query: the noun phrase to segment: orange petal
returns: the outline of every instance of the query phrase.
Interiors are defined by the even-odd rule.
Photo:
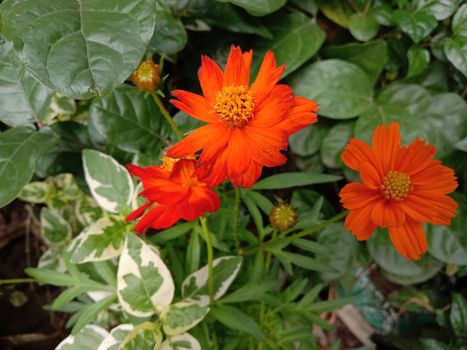
[[[173,204],[178,202],[182,200],[186,197],[188,189],[180,184],[170,180],[164,179],[153,179],[150,187],[142,192],[140,195],[141,196],[152,202],[156,202],[162,204]]]
[[[223,86],[241,85],[248,86],[249,84],[249,75],[245,66],[244,62],[244,58],[240,47],[236,47],[232,45],[227,61],[225,69],[223,82]]]
[[[156,207],[145,214],[135,227],[134,230],[140,234],[144,233],[145,230],[151,226],[152,227],[158,229],[169,227],[173,225],[180,218],[175,211],[170,211],[170,206],[164,205],[157,205]]]
[[[180,213],[178,211],[175,206],[165,206],[165,210],[161,212],[159,216],[154,219],[154,221],[152,221],[150,226],[155,229],[165,229],[170,227],[174,225],[177,221],[181,219]]]
[[[458,186],[456,177],[453,169],[441,165],[440,161],[432,161],[430,165],[422,171],[419,172],[411,177],[411,182],[414,187],[414,191],[431,192],[438,194],[447,194],[453,192]]]
[[[240,128],[236,128],[232,130],[231,137],[229,141],[227,149],[228,153],[227,165],[228,167],[229,178],[233,178],[239,176],[247,170],[251,162],[251,157],[249,147],[243,132]]]
[[[177,108],[194,117],[195,118],[208,123],[215,123],[219,122],[219,118],[218,118],[216,113],[213,111],[209,100],[202,96],[187,91],[181,90],[173,90],[172,94],[177,100],[173,99],[169,101]]]
[[[411,176],[427,168],[432,162],[436,153],[436,149],[432,146],[421,140],[417,138],[413,143],[406,147],[401,148],[397,153],[395,164],[395,170],[403,172]]]
[[[400,148],[400,132],[399,123],[394,122],[388,126],[384,125],[378,126],[375,129],[373,133],[372,144],[372,148],[377,159],[381,165],[384,175],[390,170],[394,169],[396,155]]]
[[[318,121],[316,113],[320,110],[317,108],[318,104],[313,101],[307,99],[302,97],[295,97],[293,106],[289,109],[287,117],[278,125],[285,129],[289,135],[294,133],[309,125],[317,122]]]
[[[246,138],[251,155],[254,160],[261,165],[271,167],[278,166],[284,164],[287,158],[279,152],[287,147],[287,134],[282,130],[274,127],[270,128],[258,128],[247,125],[242,129],[244,137]]]
[[[383,178],[383,173],[379,164],[372,150],[369,145],[362,141],[354,138],[351,138],[349,143],[341,155],[342,160],[348,167],[352,169],[360,172],[364,170],[362,170],[362,164],[367,163],[369,164],[363,167],[368,169],[371,165],[371,174],[377,173],[377,185],[381,183]],[[376,184],[372,185],[376,186]]]
[[[248,168],[246,172],[235,178],[231,179],[231,181],[234,187],[241,188],[251,188],[256,182],[261,175],[262,169],[262,168],[261,164],[259,164],[254,161],[250,163],[250,167]]]
[[[201,66],[198,72],[198,78],[204,95],[211,103],[215,102],[217,92],[222,90],[223,79],[223,75],[222,71],[216,62],[215,62],[208,57],[202,54],[201,59]]]
[[[149,202],[147,202],[129,214],[125,219],[126,222],[132,221],[142,216],[146,209],[153,203]]]
[[[345,228],[352,232],[353,235],[359,240],[366,240],[370,238],[377,226],[370,220],[370,216],[373,206],[368,205],[352,211],[348,214],[345,220]]]
[[[283,121],[287,118],[290,109],[294,103],[294,98],[292,94],[292,89],[286,85],[275,85],[268,96],[258,104],[256,104],[254,111],[254,119],[248,122],[248,126],[261,127],[271,127]]]
[[[453,217],[455,216],[458,205],[454,200],[446,195],[435,194],[430,192],[421,192],[413,192],[401,203],[401,207],[407,215],[420,222],[425,222],[440,225],[449,225]]]
[[[343,207],[350,210],[357,209],[362,207],[371,205],[381,198],[381,193],[369,188],[363,184],[353,182],[346,185],[340,192],[340,196]]]
[[[249,51],[243,53],[243,58],[246,75],[248,76],[248,86],[250,82],[250,71],[253,55],[253,50],[249,50]]]
[[[196,174],[199,180],[205,183],[212,188],[217,186],[228,178],[227,162],[227,158],[228,154],[227,147],[225,149],[220,151],[215,158],[211,161],[206,163],[202,163],[198,169],[197,168]]]
[[[399,204],[391,200],[381,199],[375,204],[371,213],[371,219],[373,222],[375,224],[382,227],[395,226],[402,226],[405,222],[405,214]]]
[[[282,74],[285,68],[285,64],[279,67],[276,67],[276,61],[274,55],[272,51],[268,51],[265,56],[262,63],[259,71],[254,83],[252,84],[251,89],[254,93],[255,99],[258,103],[264,99],[271,91],[275,84],[279,81]]]
[[[214,212],[218,210],[220,206],[220,200],[216,192],[208,188],[192,187],[187,200],[182,202],[177,205],[177,210],[182,218],[188,221],[192,221],[198,217],[202,216],[207,212]]]
[[[391,240],[399,254],[407,259],[416,260],[420,259],[421,255],[427,251],[427,239],[421,224],[414,220],[408,218],[403,226],[395,227],[390,227],[388,229]]]
[[[181,141],[168,149],[167,154],[169,157],[178,158],[182,158],[193,154],[204,147],[208,143],[212,142],[218,138],[223,136],[226,127],[222,121],[221,123],[211,124],[206,125],[199,128],[195,130],[186,137]]]

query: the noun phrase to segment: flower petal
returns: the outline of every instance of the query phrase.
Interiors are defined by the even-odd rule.
[[[373,178],[374,176],[374,183],[371,183],[371,186],[375,188],[380,186],[379,185],[382,181],[383,177],[383,173],[379,164],[372,150],[369,145],[362,141],[354,138],[351,138],[345,149],[341,155],[343,162],[350,168],[357,171],[362,172],[371,168],[369,176]],[[362,164],[366,164],[362,167]]]
[[[255,163],[257,162],[252,161],[249,168],[248,168],[246,172],[235,178],[231,179],[231,181],[234,187],[241,188],[251,188],[256,182],[261,175],[262,169],[262,168],[261,164]]]
[[[418,173],[426,168],[432,164],[436,152],[436,148],[417,138],[413,143],[406,147],[401,148],[397,153],[395,165],[395,170],[405,173],[411,176]]]
[[[419,222],[408,218],[403,226],[395,227],[390,227],[388,229],[391,240],[399,254],[407,259],[416,260],[420,259],[421,255],[427,251],[427,239],[422,226]]]
[[[375,224],[382,227],[395,227],[403,225],[405,222],[405,213],[397,202],[390,200],[381,199],[375,204],[371,213],[371,219],[373,222]]]
[[[151,226],[155,228],[163,228],[168,227],[172,225],[180,218],[178,217],[174,222],[175,216],[172,210],[172,215],[163,215],[170,207],[166,205],[158,205],[146,213],[134,228],[135,231],[140,234],[144,233],[145,230]],[[165,220],[167,216],[172,220]],[[158,218],[162,216],[162,219]],[[164,225],[166,227],[160,227]]]
[[[346,185],[340,192],[340,196],[343,207],[347,209],[352,210],[356,209],[373,204],[378,200],[381,199],[381,193],[369,188],[363,184],[353,182]]]
[[[181,90],[173,90],[172,95],[176,98],[169,101],[177,108],[194,117],[195,118],[208,123],[216,123],[220,121],[216,113],[214,112],[208,99],[202,96],[187,91]]]
[[[416,192],[412,192],[404,201],[400,203],[401,207],[407,215],[420,222],[425,222],[440,225],[449,225],[453,217],[455,216],[458,205],[454,200],[446,195],[442,195],[429,192],[422,192],[418,191]]]
[[[208,188],[192,187],[187,199],[177,205],[177,210],[182,218],[188,221],[194,220],[198,217],[203,216],[207,212],[213,212],[218,210],[220,206],[220,200],[216,192]]]
[[[352,211],[348,214],[345,220],[345,228],[350,231],[359,240],[366,240],[370,238],[377,226],[370,220],[371,211],[373,207],[369,205]]]
[[[285,163],[287,159],[280,151],[286,149],[287,145],[287,134],[282,130],[274,127],[268,128],[258,128],[247,125],[242,130],[245,137],[248,143],[249,150],[254,161],[255,161],[261,165],[270,167],[279,166]]]
[[[249,75],[245,66],[244,58],[240,47],[236,47],[232,45],[227,61],[224,74],[223,85],[224,86],[240,85],[247,86],[249,85]]]
[[[268,51],[265,56],[262,63],[259,71],[254,83],[252,84],[251,89],[253,92],[257,103],[261,102],[271,91],[275,84],[279,81],[282,74],[285,68],[285,64],[279,67],[276,67],[276,61],[274,55],[272,51]]]
[[[381,168],[384,174],[385,174],[390,170],[394,169],[394,166],[397,152],[399,151],[401,142],[400,137],[400,130],[399,123],[392,122],[389,126],[385,125],[381,125],[376,127],[373,133],[372,142],[372,148],[376,157],[381,165]]]
[[[222,71],[215,61],[204,55],[201,55],[201,66],[198,72],[198,77],[204,96],[212,103],[214,103],[216,99],[216,95],[218,91],[222,90],[223,80],[223,75]]]
[[[438,194],[447,194],[453,192],[458,186],[456,177],[453,169],[441,165],[440,161],[432,161],[429,166],[411,177],[411,182],[414,187],[414,191],[431,192]]]
[[[318,121],[316,113],[319,111],[317,103],[311,100],[301,97],[294,97],[294,103],[291,108],[290,108],[286,117],[279,125],[281,127],[285,129],[289,135],[290,135],[300,130],[305,127]]]
[[[134,220],[142,216],[146,209],[152,204],[154,204],[151,202],[147,202],[129,214],[125,219],[126,222],[129,222]]]

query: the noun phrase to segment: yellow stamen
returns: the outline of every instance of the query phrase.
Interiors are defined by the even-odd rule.
[[[412,190],[413,188],[409,175],[401,172],[391,170],[384,178],[383,183],[380,187],[383,195],[386,199],[390,199],[394,200],[398,202],[403,201]]]
[[[214,111],[218,114],[219,118],[226,122],[231,127],[243,127],[252,116],[254,107],[254,102],[252,93],[249,90],[247,86],[226,86],[216,94],[216,101],[213,107]]]

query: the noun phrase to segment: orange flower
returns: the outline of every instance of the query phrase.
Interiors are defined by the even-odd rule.
[[[359,172],[362,183],[349,183],[340,192],[341,202],[350,212],[345,221],[345,226],[360,240],[367,240],[377,227],[387,227],[394,246],[401,255],[409,259],[418,259],[427,249],[427,241],[421,222],[442,225],[449,225],[456,212],[457,203],[447,195],[457,188],[456,178],[452,169],[441,165],[440,161],[434,159],[436,148],[417,138],[412,144],[405,147],[401,146],[399,124],[393,123],[389,126],[379,126],[374,130],[371,147],[359,139],[351,139],[342,155],[343,162],[350,168]]]
[[[142,182],[144,190],[140,195],[146,199],[146,203],[131,213],[126,219],[126,221],[131,221],[143,216],[135,227],[135,231],[141,234],[149,227],[156,229],[163,229],[171,226],[181,219],[192,221],[208,212],[213,212],[218,210],[220,205],[220,201],[216,192],[207,187],[205,183],[199,181],[195,175],[196,167],[196,161],[189,159],[176,160],[165,157],[162,166],[156,166],[140,167],[129,163],[127,167],[131,174],[140,178]]]
[[[317,103],[301,97],[294,97],[290,86],[277,84],[284,70],[284,65],[277,67],[273,52],[267,52],[254,83],[250,85],[250,69],[253,51],[242,52],[240,48],[232,46],[224,73],[216,63],[206,56],[202,56],[198,76],[204,96],[181,90],[171,92],[176,99],[171,101],[176,107],[190,115],[208,124],[197,129],[176,145],[169,149],[168,156],[181,157],[203,150],[199,160],[200,164],[199,174],[212,188],[228,178],[237,187],[251,187],[260,176],[263,166],[272,167],[284,164],[287,158],[280,152],[287,148],[288,136],[317,121]]]

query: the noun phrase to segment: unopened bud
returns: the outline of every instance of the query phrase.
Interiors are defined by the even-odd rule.
[[[151,60],[146,60],[141,63],[137,69],[133,73],[131,77],[131,81],[139,88],[145,90],[153,90],[157,87],[160,82],[160,67]]]
[[[269,216],[270,222],[272,227],[280,231],[285,231],[293,227],[296,223],[298,217],[296,212],[293,207],[289,204],[283,203],[279,203],[274,205]]]

